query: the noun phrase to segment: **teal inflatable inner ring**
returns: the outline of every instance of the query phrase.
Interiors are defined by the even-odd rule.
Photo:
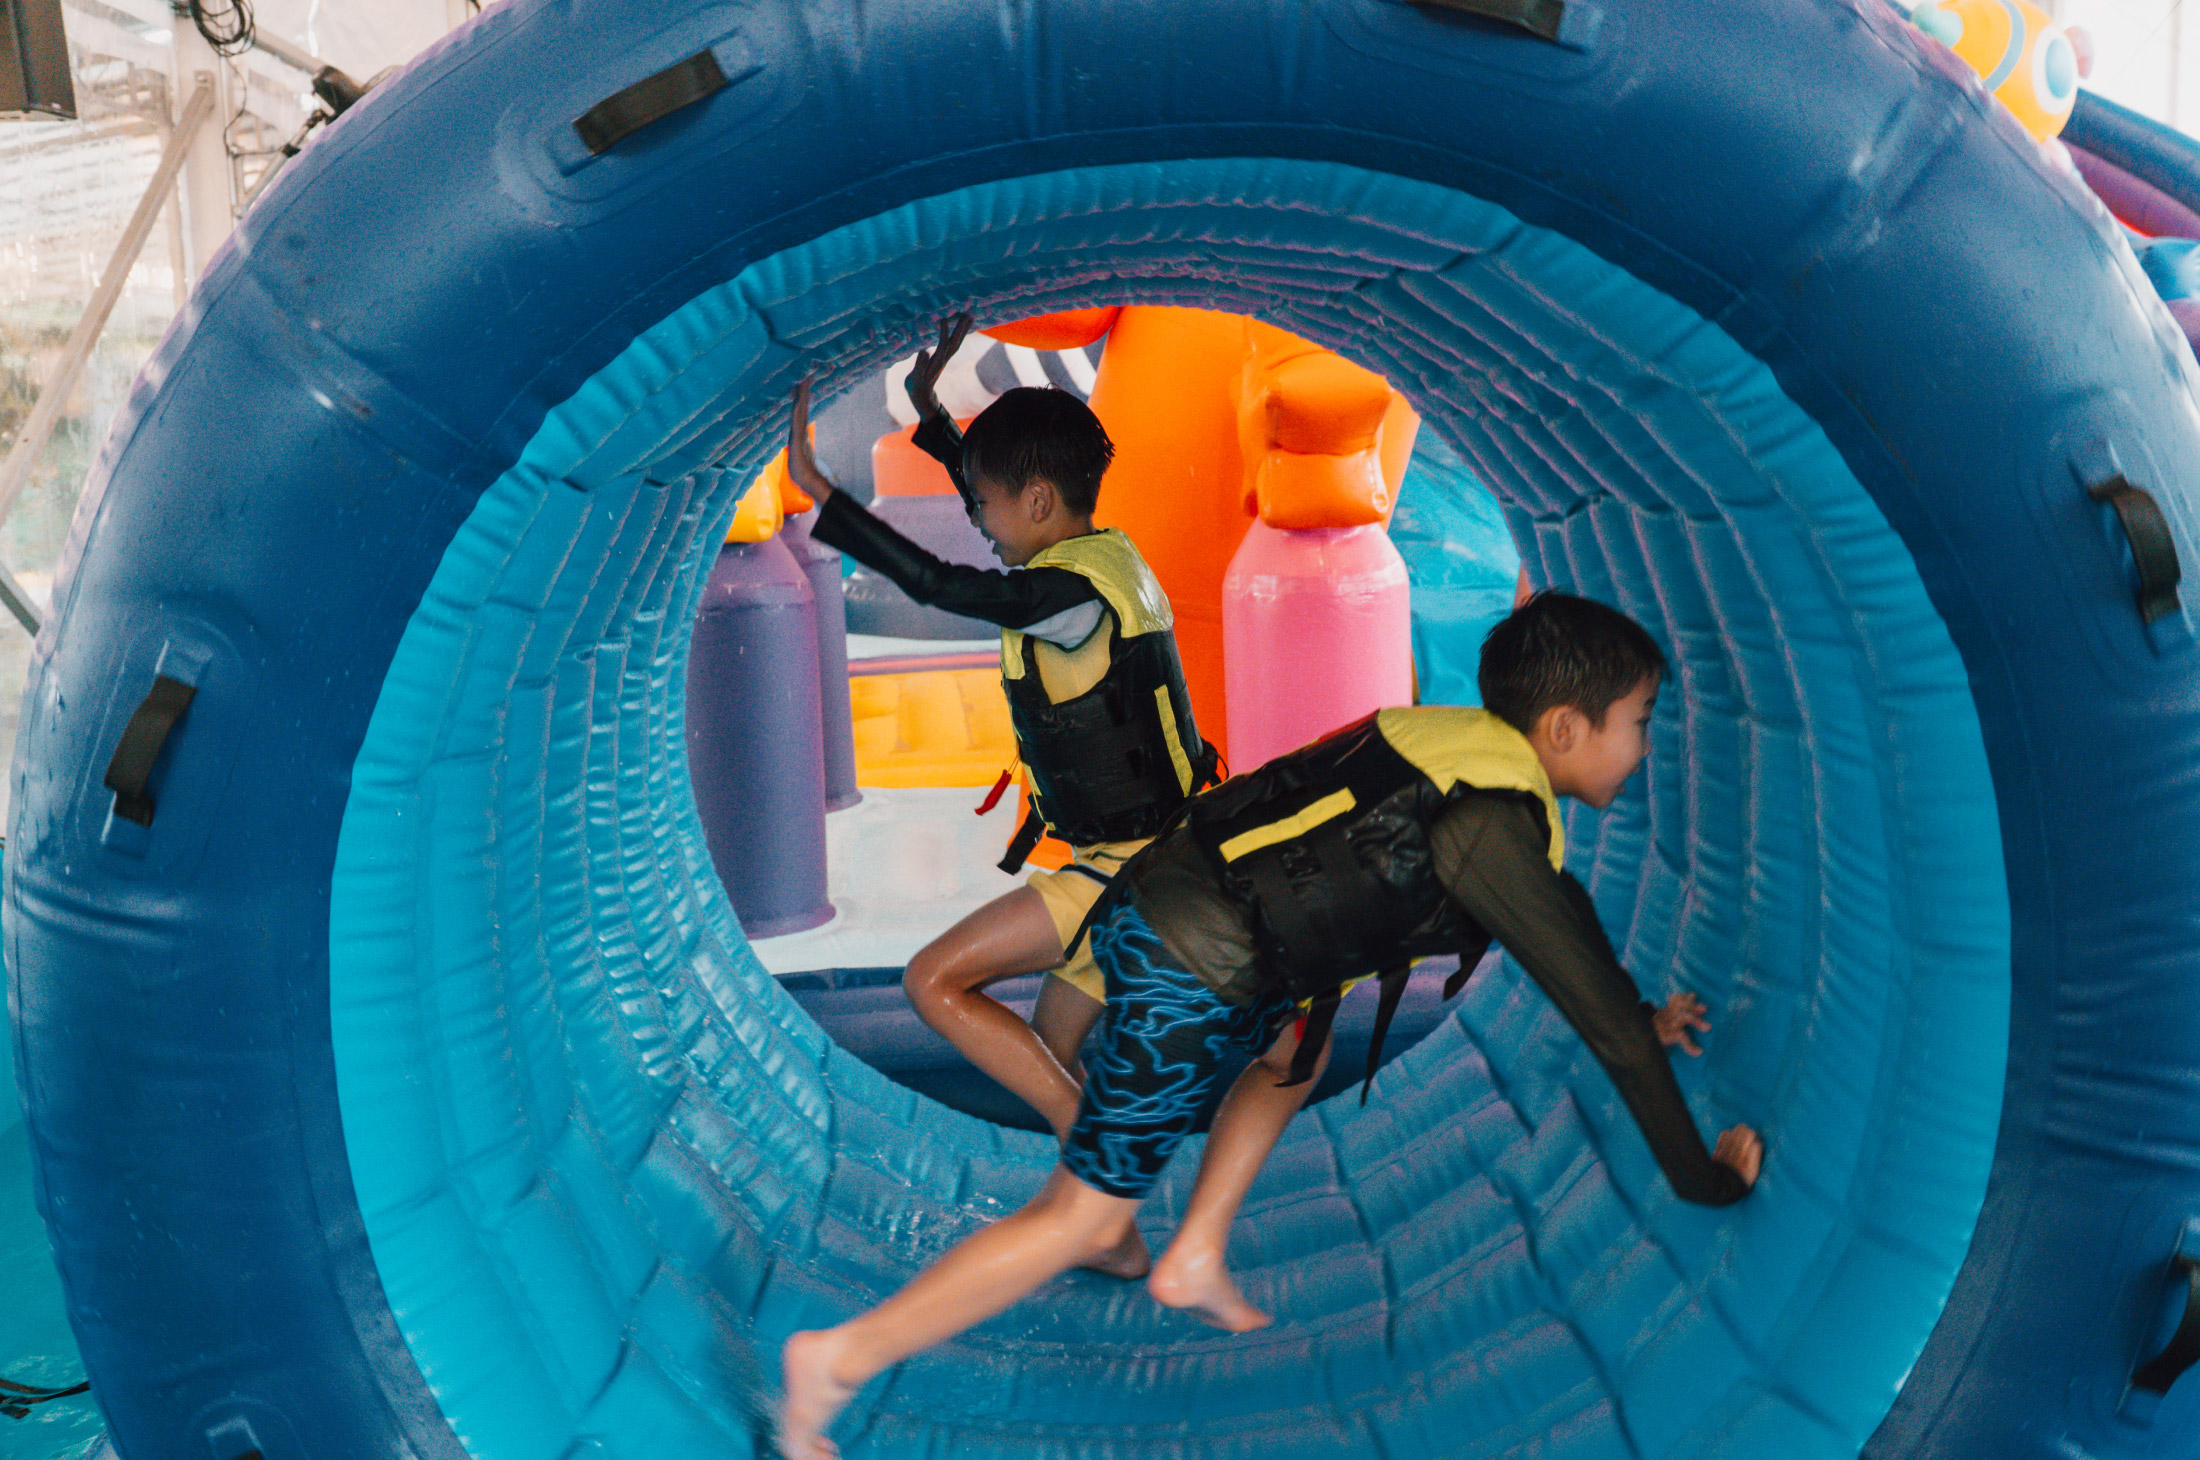
[[[1686,1208],[1662,1184],[1602,1073],[1513,969],[1479,977],[1456,1018],[1391,1067],[1367,1109],[1333,1101],[1297,1122],[1249,1202],[1232,1256],[1283,1322],[1251,1338],[1219,1337],[1105,1279],[1077,1276],[865,1391],[846,1421],[882,1454],[1026,1455],[1163,1442],[1174,1455],[1247,1454],[1268,1434],[1394,1457],[1495,1452],[1542,1435],[1565,1454],[1855,1455],[1924,1345],[1967,1247],[1993,1151],[2007,1039],[2008,914],[1994,799],[1963,668],[1902,544],[1816,426],[1720,328],[1577,245],[1463,193],[1334,165],[1255,159],[1081,170],[977,187],[883,214],[757,264],[663,320],[557,410],[460,531],[403,639],[355,768],[331,901],[331,1011],[347,1146],[375,1261],[403,1336],[455,1431],[478,1458],[686,1453],[748,1444],[780,1338],[874,1302],[962,1233],[1022,1201],[1052,1163],[1046,1144],[927,1105],[831,1046],[760,969],[712,877],[686,786],[680,727],[687,622],[733,493],[776,450],[792,383],[814,369],[828,395],[904,352],[931,316],[970,303],[993,320],[1100,301],[1191,303],[1258,314],[1386,373],[1503,500],[1534,575],[1616,602],[1651,625],[1675,657],[1648,775],[1612,813],[1573,818],[1574,857],[1647,994],[1694,988],[1720,1017],[1709,1055],[1683,1076],[1706,1131],[1744,1118],[1766,1130],[1771,1152],[1761,1191],[1727,1213]],[[1197,1148],[1141,1216],[1166,1236]]]

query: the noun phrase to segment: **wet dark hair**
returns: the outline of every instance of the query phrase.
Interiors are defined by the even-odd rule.
[[[1098,417],[1076,396],[1055,388],[1018,387],[1008,390],[971,422],[963,437],[963,466],[966,479],[983,476],[1019,492],[1034,478],[1043,478],[1055,486],[1067,507],[1082,516],[1094,512],[1101,483],[1116,451]]]
[[[1647,679],[1664,677],[1668,668],[1664,653],[1640,625],[1616,609],[1585,598],[1548,590],[1539,592],[1494,627],[1484,640],[1477,679],[1485,708],[1526,735],[1546,710],[1567,705],[1580,710],[1599,728],[1608,709]]]

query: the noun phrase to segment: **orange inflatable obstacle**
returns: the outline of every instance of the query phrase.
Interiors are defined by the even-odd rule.
[[[1414,684],[1407,566],[1385,531],[1418,423],[1403,399],[1380,377],[1302,339],[1253,322],[1238,405],[1244,503],[1257,513],[1222,581],[1221,600],[1230,752],[1235,770],[1251,769],[1383,706],[1412,703]]]
[[[1380,377],[1304,339],[1244,316],[1179,307],[1131,306],[1121,310],[1109,335],[1090,402],[1116,444],[1117,455],[1102,491],[1097,521],[1130,534],[1172,599],[1179,650],[1202,732],[1235,761],[1236,750],[1226,685],[1222,582],[1248,531],[1263,512],[1275,512],[1283,526],[1348,526],[1386,521],[1409,462],[1418,421],[1409,404]],[[1410,664],[1410,634],[1402,630],[1398,645]]]

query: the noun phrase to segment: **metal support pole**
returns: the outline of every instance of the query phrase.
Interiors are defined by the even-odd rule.
[[[88,304],[65,347],[55,375],[45,384],[25,425],[0,466],[0,521],[4,521],[30,476],[36,458],[54,429],[126,282],[127,277],[162,211],[189,147],[214,110],[214,87],[204,80],[190,98],[164,149],[152,178],[124,230]],[[10,577],[0,584],[0,600],[35,632],[35,624],[26,616],[21,587]]]
[[[187,266],[193,281],[205,273],[216,253],[233,231],[236,220],[235,177],[223,126],[237,110],[231,92],[232,64],[216,54],[192,24],[180,17],[173,29],[175,95],[179,101],[192,93],[200,82],[212,82],[216,124],[199,129],[184,159],[178,189],[186,241]]]
[[[40,630],[43,619],[38,605],[21,584],[4,566],[0,566],[0,603],[22,626],[29,633],[35,637]]]
[[[2173,128],[2181,128],[2185,123],[2180,114],[2185,108],[2185,2],[2175,0],[2169,9],[2169,99],[2163,102],[2163,119]]]
[[[310,78],[326,67],[327,63],[304,49],[256,25],[251,43],[253,48],[298,71]]]

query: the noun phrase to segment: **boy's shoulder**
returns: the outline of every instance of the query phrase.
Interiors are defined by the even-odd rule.
[[[1527,738],[1498,716],[1480,707],[1428,706],[1389,707],[1376,712],[1377,727],[1390,746],[1448,793],[1458,783],[1482,789],[1526,791],[1548,800],[1551,795],[1548,774]]]
[[[1119,528],[1110,527],[1063,540],[1034,556],[1026,567],[1055,567],[1074,572],[1090,581],[1114,611],[1126,636],[1173,629],[1173,610],[1164,590],[1130,537]]]

